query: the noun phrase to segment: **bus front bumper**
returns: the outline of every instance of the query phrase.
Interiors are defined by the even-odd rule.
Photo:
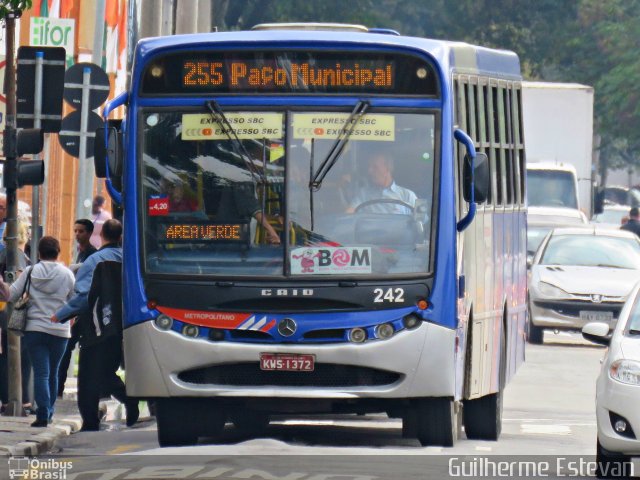
[[[375,398],[455,397],[456,385],[455,353],[456,331],[426,322],[416,329],[404,331],[387,340],[376,340],[358,344],[349,343],[307,344],[254,344],[230,342],[214,342],[198,338],[190,338],[173,331],[161,331],[151,320],[128,328],[124,332],[126,379],[128,395],[144,398],[169,397],[265,397],[342,399]],[[314,354],[317,374],[324,368],[329,368],[319,384],[314,384],[311,375],[305,380],[305,372],[297,372],[283,383],[261,379],[260,358],[261,353],[282,354]],[[250,378],[257,378],[255,385],[247,377],[234,379],[233,371],[240,375],[250,370]],[[208,382],[210,371],[217,371],[218,382]],[[331,385],[331,376],[340,374],[341,378]],[[188,376],[183,373],[199,371],[204,375]],[[295,386],[290,383],[291,377],[296,377]],[[355,375],[350,383],[350,372]],[[358,372],[367,372],[363,377]]]

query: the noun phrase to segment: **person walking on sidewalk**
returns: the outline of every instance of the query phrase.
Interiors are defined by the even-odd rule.
[[[70,267],[72,271],[76,272],[84,261],[98,250],[89,242],[94,228],[93,222],[88,219],[77,219],[74,224],[74,233],[78,246],[78,252],[74,264]],[[78,343],[79,339],[78,325],[74,323],[71,327],[71,336],[67,345],[66,350],[59,368],[58,397],[62,398],[64,391],[68,371],[73,351]]]
[[[139,415],[138,401],[127,396],[125,385],[116,373],[122,360],[121,268],[122,262],[122,249],[119,245],[122,233],[122,226],[118,220],[110,219],[105,222],[101,231],[102,247],[82,264],[77,274],[74,296],[51,317],[52,323],[65,322],[78,315],[78,326],[80,334],[80,350],[78,384],[78,406],[83,422],[82,431],[99,431],[99,401],[102,393],[110,394],[126,406],[126,426],[131,426],[137,422]]]
[[[73,293],[74,281],[73,273],[65,266],[57,262],[60,251],[60,242],[53,237],[45,236],[38,243],[39,263],[24,270],[11,286],[0,280],[0,296],[11,302],[18,300],[26,289],[29,296],[29,302],[25,332],[23,339],[30,357],[34,374],[34,395],[37,406],[36,419],[30,426],[35,427],[46,427],[52,419],[57,392],[58,370],[70,333],[70,325],[53,323],[50,319],[51,315],[69,299]]]

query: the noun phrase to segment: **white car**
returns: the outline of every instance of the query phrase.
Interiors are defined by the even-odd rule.
[[[533,206],[528,207],[527,218],[527,263],[530,265],[537,250],[544,237],[554,228],[563,227],[588,225],[588,221],[584,213],[577,209],[560,207],[540,207]]]
[[[640,239],[631,232],[589,226],[580,228],[556,228],[545,237],[533,260],[529,282],[529,310],[528,339],[530,343],[543,343],[543,329],[564,330],[579,330],[589,321],[602,321],[614,327],[624,304],[633,286],[640,278]]]
[[[600,476],[606,476],[605,467],[611,473],[612,469],[631,468],[630,457],[640,456],[640,283],[634,287],[611,336],[608,323],[593,322],[583,326],[582,333],[586,339],[609,347],[602,364],[596,388],[597,442],[597,459],[601,469]],[[626,478],[631,475],[621,475]]]

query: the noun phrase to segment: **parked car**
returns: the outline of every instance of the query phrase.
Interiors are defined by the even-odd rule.
[[[622,307],[636,281],[640,280],[640,239],[631,232],[589,226],[585,228],[560,228],[552,230],[544,239],[533,260],[529,285],[529,307],[528,340],[532,343],[543,343],[543,329],[566,330],[579,330],[589,321],[600,321],[615,326]]]
[[[568,226],[588,225],[588,220],[584,213],[577,209],[557,207],[529,207],[527,215],[528,228],[527,233],[527,264],[530,265],[537,250],[544,237],[554,228]]]
[[[627,478],[631,468],[630,457],[640,455],[640,391],[640,282],[635,287],[621,314],[619,320],[611,336],[608,323],[592,322],[585,325],[581,332],[586,339],[609,347],[603,360],[596,386],[597,446],[598,477],[608,477],[615,469],[623,474],[617,478]]]
[[[614,204],[626,206],[630,207],[635,206],[640,206],[640,191],[634,188],[630,188],[619,186],[608,186],[604,188],[604,197],[605,201]]]
[[[616,228],[621,228],[623,218],[628,218],[630,207],[621,205],[605,205],[602,213],[594,215],[590,221],[603,227]]]

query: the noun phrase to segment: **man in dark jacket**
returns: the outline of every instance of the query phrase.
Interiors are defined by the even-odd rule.
[[[640,237],[640,211],[638,207],[631,207],[629,214],[629,218],[628,222],[622,225],[621,229],[624,230],[629,231],[634,233]]]
[[[75,295],[50,319],[54,322],[63,322],[77,316],[81,347],[80,352],[78,382],[78,405],[83,421],[82,431],[99,431],[99,402],[101,394],[110,394],[123,403],[126,409],[126,422],[129,427],[135,424],[139,416],[138,401],[127,396],[124,383],[116,374],[122,359],[121,267],[122,263],[122,250],[119,245],[122,233],[122,225],[115,218],[105,221],[101,231],[102,247],[82,264],[76,276]]]
[[[77,219],[74,224],[74,233],[78,248],[75,264],[70,267],[75,272],[87,258],[98,250],[90,243],[90,238],[92,234],[94,226],[90,219]],[[75,323],[71,329],[72,335],[67,344],[66,350],[61,362],[58,373],[58,397],[62,398],[64,392],[67,375],[73,351],[78,343],[79,339],[79,332]]]

